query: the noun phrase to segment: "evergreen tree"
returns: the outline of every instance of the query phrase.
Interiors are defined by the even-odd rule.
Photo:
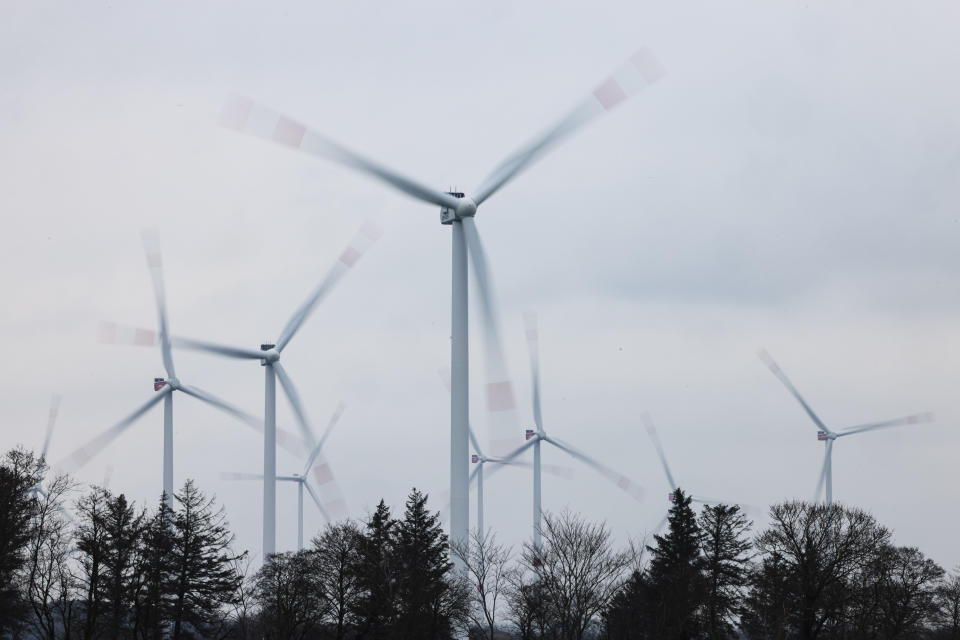
[[[104,596],[106,585],[104,576],[107,544],[106,518],[110,496],[108,491],[99,487],[95,487],[77,502],[77,512],[79,519],[76,538],[80,558],[79,562],[81,571],[82,599],[84,619],[81,631],[83,640],[93,640],[100,636],[102,623],[101,616],[105,609]]]
[[[766,556],[752,568],[748,578],[748,589],[740,619],[740,626],[749,638],[759,640],[786,640],[789,636],[789,628],[788,611],[794,598],[791,590],[793,586],[788,576],[788,566],[783,556],[776,552]]]
[[[704,636],[712,640],[726,639],[733,636],[733,625],[736,619],[748,578],[748,565],[750,558],[751,543],[746,536],[751,524],[742,513],[739,506],[718,505],[704,507],[699,519],[705,585],[702,620]]]
[[[171,612],[174,640],[213,632],[225,623],[224,607],[233,602],[242,579],[235,567],[236,555],[229,549],[233,538],[227,527],[223,510],[214,510],[214,500],[203,495],[189,479],[175,496],[178,507],[174,513],[170,551],[171,573],[168,588],[171,601]]]
[[[666,640],[687,640],[697,637],[700,630],[698,614],[704,595],[703,564],[700,552],[701,533],[691,506],[691,499],[679,487],[672,495],[673,505],[669,512],[667,534],[654,536],[655,545],[646,547],[651,554],[649,572],[654,623],[654,637]]]
[[[164,631],[169,618],[169,600],[166,596],[168,585],[171,579],[172,561],[173,529],[173,513],[167,503],[166,494],[162,494],[157,509],[146,524],[135,560],[134,582],[131,587],[134,603],[134,637],[143,640],[159,640],[164,637]]]
[[[645,571],[636,570],[611,601],[603,616],[604,629],[607,640],[655,640],[652,630],[654,626],[650,604],[653,600],[649,578]]]
[[[104,516],[105,542],[103,565],[103,601],[105,616],[106,637],[115,640],[126,636],[124,632],[130,618],[135,590],[135,576],[137,556],[144,530],[145,513],[136,513],[134,506],[128,503],[124,494],[113,497],[108,497]]]
[[[399,524],[396,540],[396,560],[398,568],[397,637],[422,640],[448,637],[452,631],[452,624],[463,617],[464,612],[448,610],[447,597],[453,586],[447,581],[447,575],[453,565],[449,560],[447,538],[443,531],[437,514],[430,514],[426,507],[427,496],[414,488],[407,500],[404,518]]]
[[[24,580],[24,572],[27,562],[27,550],[33,535],[31,520],[36,507],[34,499],[27,492],[42,480],[45,465],[30,453],[20,449],[8,451],[0,463],[0,637],[14,633],[23,623],[27,610],[21,587]]]
[[[394,556],[397,523],[391,516],[389,508],[382,499],[366,524],[365,531],[358,541],[358,551],[354,573],[360,592],[354,604],[353,614],[358,621],[358,631],[361,638],[383,639],[391,636],[396,615],[397,572]]]

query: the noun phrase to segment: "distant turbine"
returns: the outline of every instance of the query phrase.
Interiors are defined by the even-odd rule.
[[[345,405],[341,402],[329,422],[324,434],[308,457],[301,474],[294,474],[290,476],[277,476],[277,481],[297,482],[298,490],[298,551],[303,549],[303,490],[307,490],[324,519],[329,523],[333,521],[310,484],[308,473],[319,456],[321,463],[313,467],[315,481],[321,486],[334,481],[329,465],[323,457],[321,451],[324,444],[343,413]],[[225,472],[220,476],[227,480],[263,480],[263,474]]]
[[[644,493],[643,488],[628,478],[577,449],[557,439],[547,435],[543,425],[541,409],[540,376],[538,345],[538,332],[536,315],[532,312],[525,313],[526,335],[531,366],[533,415],[536,428],[526,430],[527,443],[522,446],[514,453],[504,458],[507,462],[532,446],[534,454],[533,470],[533,535],[534,545],[539,547],[541,542],[541,521],[542,517],[541,496],[541,472],[540,445],[541,441],[549,443],[592,468],[636,500],[642,501]]]
[[[799,402],[805,411],[818,428],[818,441],[825,441],[825,455],[822,469],[818,481],[814,499],[818,500],[825,484],[825,501],[828,506],[832,504],[832,456],[833,442],[838,438],[870,430],[933,421],[933,413],[920,413],[890,420],[851,427],[837,432],[830,430],[814,412],[770,355],[765,351],[761,349],[759,356],[776,376]]]
[[[265,371],[263,531],[263,558],[267,558],[276,551],[276,456],[277,450],[276,407],[276,381],[278,380],[294,412],[302,436],[311,451],[317,444],[299,394],[285,369],[279,362],[281,354],[317,306],[360,259],[381,233],[376,225],[369,221],[363,224],[326,275],[288,320],[275,344],[261,344],[259,350],[224,345],[207,341],[174,337],[172,343],[174,347],[203,351],[224,357],[258,361]],[[333,482],[326,486],[331,491],[325,508],[337,517],[347,510],[342,496]]]
[[[151,274],[157,309],[159,334],[147,330],[137,329],[131,334],[123,331],[117,324],[106,324],[101,327],[101,342],[120,343],[131,336],[135,343],[145,345],[160,344],[163,362],[168,378],[154,378],[153,387],[156,395],[118,423],[107,429],[83,445],[57,466],[73,474],[133,424],[151,408],[162,400],[164,401],[164,418],[162,468],[162,488],[168,505],[173,507],[173,391],[180,391],[218,409],[248,424],[259,422],[257,418],[199,388],[182,383],[176,375],[171,350],[171,341],[169,336],[162,269],[162,261],[157,236],[152,232],[144,232],[143,238],[148,264]]]
[[[663,74],[659,64],[647,51],[641,49],[559,121],[498,164],[470,198],[459,192],[443,192],[422,184],[340,145],[295,120],[245,98],[236,97],[228,102],[220,119],[223,125],[348,167],[421,201],[441,208],[441,223],[452,225],[451,366],[452,370],[450,475],[451,515],[450,542],[466,546],[469,537],[468,404],[468,301],[467,260],[472,260],[484,315],[488,355],[486,395],[491,428],[491,450],[497,454],[509,451],[516,407],[500,343],[490,275],[484,251],[474,220],[478,207],[557,144],[584,125],[610,110],[657,80]],[[462,144],[456,152],[463,153]]]

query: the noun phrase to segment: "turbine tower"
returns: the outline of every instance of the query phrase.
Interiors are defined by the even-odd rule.
[[[276,411],[276,382],[278,381],[294,412],[302,437],[311,451],[317,447],[317,442],[310,427],[305,408],[297,390],[280,361],[281,354],[313,311],[381,235],[379,228],[368,220],[363,224],[326,275],[301,305],[297,308],[284,327],[276,343],[261,344],[259,350],[231,346],[200,340],[176,337],[171,340],[173,347],[196,350],[234,359],[259,361],[265,372],[263,504],[263,561],[276,551],[276,466],[277,444]],[[345,501],[333,482],[327,485],[330,492],[327,496],[326,509],[338,516],[346,511]],[[332,474],[328,466],[326,471]]]
[[[535,429],[526,429],[525,436],[528,441],[513,454],[503,459],[508,462],[531,446],[534,452],[533,471],[533,540],[536,547],[540,547],[542,514],[541,497],[541,470],[540,443],[545,442],[554,446],[590,467],[612,482],[620,489],[639,501],[643,499],[644,491],[642,487],[626,477],[570,445],[546,434],[543,424],[541,409],[539,351],[538,346],[539,342],[537,320],[535,313],[529,310],[524,315],[529,356],[530,360],[532,385],[532,404]]]
[[[323,446],[345,409],[345,405],[341,401],[329,422],[324,434],[306,460],[302,473],[289,476],[277,476],[277,481],[284,482],[293,482],[297,484],[298,492],[298,551],[303,549],[303,496],[304,488],[309,493],[321,514],[328,523],[333,522],[310,483],[308,472],[313,469],[315,481],[322,486],[328,483],[335,482],[328,463],[322,453]],[[220,476],[227,480],[263,480],[263,474],[225,472]],[[319,458],[319,463],[314,465]]]
[[[933,417],[932,413],[921,413],[879,422],[864,424],[837,431],[830,430],[812,409],[773,359],[765,350],[761,350],[759,356],[802,406],[804,410],[818,428],[817,439],[825,443],[825,455],[815,494],[814,501],[819,500],[821,491],[825,489],[825,501],[828,506],[832,504],[832,456],[833,442],[838,438],[873,430],[932,421]]]
[[[338,163],[371,177],[421,201],[441,208],[441,223],[452,227],[452,263],[451,366],[452,370],[450,475],[451,515],[450,543],[467,544],[469,532],[468,426],[469,415],[468,387],[467,260],[472,259],[484,314],[486,339],[488,352],[486,397],[491,428],[491,452],[500,454],[511,450],[511,430],[516,427],[514,397],[499,342],[490,276],[474,217],[479,206],[559,142],[590,121],[610,110],[657,80],[662,74],[660,66],[649,52],[640,50],[558,122],[510,155],[493,170],[471,197],[436,190],[358,154],[314,131],[297,121],[243,97],[235,97],[226,104],[221,120],[225,126]]]
[[[127,331],[115,324],[106,324],[101,327],[101,342],[114,343],[132,342],[144,346],[150,346],[159,343],[167,378],[153,378],[154,396],[122,420],[99,434],[80,447],[57,466],[70,473],[74,473],[105,448],[111,442],[130,427],[151,408],[162,400],[164,404],[162,470],[162,488],[168,505],[173,507],[173,392],[180,391],[220,410],[252,426],[259,423],[258,419],[225,401],[197,387],[185,384],[176,375],[171,349],[171,340],[169,335],[162,268],[162,261],[157,237],[154,232],[144,231],[143,236],[144,246],[152,279],[158,315],[158,334],[148,330],[138,329]]]

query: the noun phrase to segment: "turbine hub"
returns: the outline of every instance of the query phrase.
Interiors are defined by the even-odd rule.
[[[276,349],[274,344],[261,344],[261,349],[264,353],[264,356],[261,362],[261,365],[272,364],[280,360],[280,352]]]
[[[456,208],[446,207],[441,207],[441,224],[451,224],[457,220],[462,220],[463,218],[475,216],[477,208],[476,202],[469,198],[465,198],[464,192],[453,191],[446,193],[460,200]]]
[[[180,383],[178,378],[174,377],[167,377],[166,382],[171,388],[175,390],[180,389]]]
[[[456,215],[458,219],[475,216],[477,209],[476,203],[470,198],[462,199],[456,211]]]

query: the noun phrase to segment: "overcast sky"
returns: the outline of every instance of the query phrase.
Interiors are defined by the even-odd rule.
[[[428,3],[20,2],[5,1],[0,22],[0,324],[7,354],[0,375],[0,447],[41,447],[51,393],[64,395],[50,456],[54,462],[152,396],[152,377],[163,375],[159,350],[97,344],[100,320],[155,327],[155,309],[138,232],[155,226],[162,240],[171,331],[253,348],[273,338],[366,217],[377,219],[385,233],[299,333],[282,358],[319,430],[342,399],[348,406],[326,449],[354,517],[363,518],[381,497],[399,510],[411,486],[430,492],[440,509],[449,474],[449,402],[436,370],[449,365],[450,229],[440,225],[438,212],[342,168],[217,127],[220,105],[231,91],[252,96],[427,184],[472,190],[499,160],[578,101],[640,45],[652,49],[668,72],[662,81],[571,139],[488,202],[477,219],[496,278],[510,365],[521,403],[518,445],[532,420],[522,310],[540,314],[544,427],[643,484],[647,500],[638,504],[594,473],[548,448],[543,461],[572,466],[574,479],[544,478],[543,507],[606,520],[618,539],[641,536],[663,517],[669,488],[639,418],[652,414],[678,482],[696,494],[763,507],[786,497],[812,498],[823,455],[815,427],[755,354],[765,346],[833,429],[923,411],[936,412],[934,424],[857,435],[837,441],[834,453],[834,498],[871,510],[901,544],[915,545],[949,568],[960,562],[957,484],[960,285],[960,142],[960,10],[954,2],[767,3],[539,2]],[[262,471],[262,439],[229,418],[181,394],[175,401],[175,481],[192,477],[225,506],[240,549],[260,550],[261,486],[221,480],[221,471]],[[162,414],[158,407],[78,472],[77,479],[98,484],[112,467],[111,487],[153,504],[161,484]],[[263,373],[258,365],[177,352],[178,376],[259,414],[263,409]],[[487,523],[516,546],[530,533],[531,474],[523,469],[500,472],[486,484]],[[280,485],[278,547],[296,546],[295,487]],[[472,314],[472,421],[483,428],[479,315]],[[300,472],[303,461],[280,450],[279,472]],[[290,406],[279,403],[279,422],[292,429]],[[308,536],[323,520],[307,506]]]

